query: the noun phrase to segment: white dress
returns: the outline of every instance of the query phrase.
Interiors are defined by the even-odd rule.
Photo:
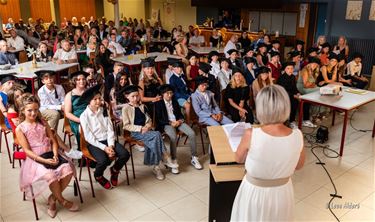
[[[252,177],[263,179],[277,179],[290,177],[294,172],[299,159],[300,153],[303,147],[303,136],[300,130],[294,129],[290,135],[283,137],[275,137],[265,133],[261,128],[253,128],[250,148],[245,163],[246,172]],[[272,187],[264,187],[256,186],[247,181],[246,174],[240,186],[234,201],[231,216],[231,221],[293,221],[294,198],[293,187],[291,179],[284,185]]]

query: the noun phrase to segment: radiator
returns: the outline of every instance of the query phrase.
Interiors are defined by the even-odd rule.
[[[371,40],[363,39],[347,39],[347,43],[349,47],[349,61],[353,60],[352,59],[351,55],[355,52],[360,52],[364,57],[362,61],[362,72],[364,75],[371,76],[372,68],[373,65],[375,65],[375,39]],[[331,36],[327,37],[327,42],[329,42],[332,46],[332,47],[337,44],[338,37],[334,36]]]

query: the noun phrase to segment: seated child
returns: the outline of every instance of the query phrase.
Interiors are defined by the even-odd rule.
[[[216,102],[214,98],[214,94],[211,91],[207,90],[208,84],[208,79],[202,76],[196,77],[196,82],[197,88],[195,92],[191,96],[193,107],[196,113],[199,118],[199,122],[210,126],[223,125],[233,123],[233,121],[223,115]]]
[[[40,106],[41,104],[40,110],[43,117],[53,129],[57,130],[59,121],[63,116],[65,92],[62,86],[54,83],[55,79],[55,72],[46,70],[40,70],[35,73],[41,81],[43,85],[38,91],[38,96],[40,100]]]
[[[179,166],[175,163],[172,163],[171,158],[167,155],[165,146],[160,132],[151,130],[152,124],[151,119],[145,110],[145,105],[140,103],[139,88],[138,86],[131,85],[124,88],[123,92],[128,100],[128,103],[124,106],[122,111],[123,125],[123,129],[129,131],[134,139],[142,141],[144,144],[145,149],[144,160],[144,165],[153,165],[153,172],[158,180],[164,180],[165,177],[158,164],[164,159],[164,164],[171,168],[176,168]]]
[[[16,129],[16,133],[19,144],[23,149],[27,157],[23,163],[20,172],[20,185],[21,191],[25,192],[27,198],[34,199],[49,188],[52,193],[48,198],[49,207],[47,212],[50,217],[54,218],[57,212],[56,201],[58,201],[62,206],[70,211],[78,211],[79,207],[74,203],[65,199],[62,193],[68,185],[75,171],[74,165],[58,151],[58,144],[47,122],[40,118],[39,105],[38,99],[33,95],[29,94],[26,96],[22,97],[20,112],[20,123]]]
[[[118,175],[123,166],[124,166],[130,157],[129,153],[121,144],[116,141],[112,123],[108,115],[108,111],[106,107],[102,107],[103,101],[100,90],[102,84],[98,84],[86,90],[79,100],[89,104],[80,117],[80,123],[88,145],[88,149],[90,153],[95,159],[97,163],[94,174],[95,180],[106,189],[110,189],[118,185]],[[114,164],[110,169],[111,174],[110,183],[103,175],[105,170],[117,156],[117,159]]]
[[[170,150],[172,162],[177,164],[177,157],[176,153],[177,143],[177,130],[183,132],[188,138],[190,143],[192,159],[191,157],[191,164],[197,169],[203,169],[199,162],[196,150],[196,139],[194,130],[190,126],[184,122],[184,117],[181,112],[180,108],[177,101],[173,97],[173,89],[170,85],[166,84],[158,88],[163,99],[155,103],[156,117],[156,129],[167,134],[170,140]],[[171,172],[175,174],[179,173],[178,167],[172,168]]]

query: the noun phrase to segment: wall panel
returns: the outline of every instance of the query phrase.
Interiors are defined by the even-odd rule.
[[[6,24],[8,20],[9,17],[13,18],[14,22],[17,22],[21,17],[20,7],[19,0],[8,0],[8,3],[5,5],[0,4],[0,15],[4,24]]]
[[[32,0],[28,0],[30,1],[30,5],[31,17],[35,20],[39,18],[42,18],[45,22],[49,22],[52,20],[51,11],[50,0],[36,0],[38,1]]]
[[[77,17],[78,21],[79,21],[81,17],[85,16],[87,21],[89,20],[90,16],[92,16],[96,17],[95,2],[95,0],[59,0],[60,16],[61,21],[63,21],[64,17],[68,19],[66,20],[71,20],[72,16]]]

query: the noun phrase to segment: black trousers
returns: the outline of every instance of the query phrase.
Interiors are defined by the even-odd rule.
[[[112,162],[104,151],[97,147],[93,146],[90,144],[88,144],[88,149],[90,153],[96,160],[97,164],[96,163],[96,168],[94,174],[95,177],[99,177],[103,176],[105,170],[111,163]],[[122,145],[116,141],[115,143],[114,152],[115,150],[115,155],[117,158],[113,166],[113,168],[117,171],[121,170],[121,168],[125,165],[128,160],[130,156],[129,152],[125,149],[123,145]],[[108,145],[107,141],[103,141],[99,141],[102,143],[106,145]]]
[[[289,121],[291,122],[295,121],[297,111],[299,107],[299,105],[298,107],[299,101],[292,96],[290,96],[290,101],[291,107]],[[304,103],[303,108],[303,120],[309,120],[310,118],[310,104],[306,103]]]

